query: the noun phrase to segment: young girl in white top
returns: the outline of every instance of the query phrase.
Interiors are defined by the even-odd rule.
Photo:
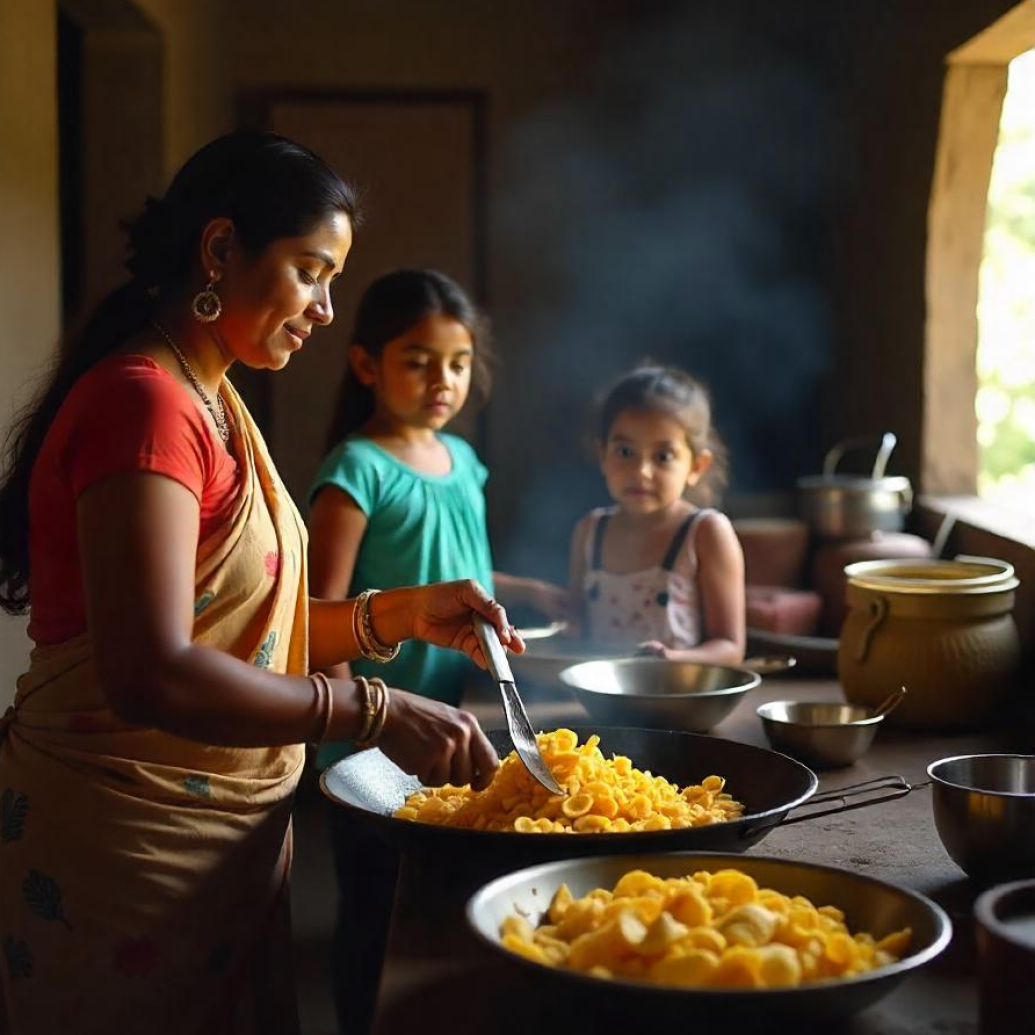
[[[735,665],[743,659],[745,636],[744,570],[742,550],[728,517],[716,510],[693,503],[691,497],[706,503],[723,476],[724,449],[712,426],[709,394],[697,381],[678,369],[643,365],[622,377],[609,393],[602,408],[598,446],[599,463],[615,507],[593,510],[575,526],[571,549],[571,594],[575,635],[591,642],[653,654],[671,659]]]

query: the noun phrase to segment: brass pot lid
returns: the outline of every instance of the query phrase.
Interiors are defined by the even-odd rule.
[[[844,570],[850,585],[879,592],[944,595],[990,593],[1011,591],[1019,585],[1013,566],[1007,562],[996,559],[958,556],[955,560],[880,560],[862,561],[847,565]]]

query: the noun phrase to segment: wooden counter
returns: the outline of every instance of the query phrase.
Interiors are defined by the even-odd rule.
[[[972,908],[977,889],[945,854],[934,827],[929,789],[919,788],[900,800],[776,829],[750,851],[754,854],[777,856],[837,866],[892,882],[928,895],[946,909],[955,927],[952,945],[937,961],[911,976],[882,1001],[838,1027],[817,1027],[814,1035],[976,1035],[978,1031]],[[458,871],[454,862],[445,869],[431,860],[410,860],[403,863],[374,1029],[377,1035],[413,1035],[446,1032],[458,1035],[562,1030],[556,1005],[533,1002],[513,980],[512,972],[490,957],[466,931],[462,906],[471,892],[495,874]],[[851,768],[820,772],[820,792],[893,772],[916,784],[925,781],[927,764],[942,757],[984,751],[1033,751],[1035,738],[1014,726],[1010,731],[960,736],[918,736],[882,729],[869,753]],[[754,709],[758,704],[775,699],[841,700],[835,680],[769,677],[712,734],[768,747]],[[530,717],[536,729],[589,722],[581,707],[559,693],[527,695]],[[468,703],[487,729],[503,724],[499,701],[489,685]],[[611,1028],[635,1035],[652,1030],[649,1017],[637,1029]],[[810,1030],[797,1026],[794,1035],[813,1035]]]

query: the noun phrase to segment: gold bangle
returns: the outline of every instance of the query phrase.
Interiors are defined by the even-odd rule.
[[[401,644],[389,646],[379,640],[373,630],[370,614],[370,603],[373,597],[381,591],[374,589],[368,589],[360,593],[354,613],[354,627],[358,632],[357,641],[364,658],[384,664],[395,659],[400,651]]]
[[[361,749],[367,749],[376,745],[382,734],[386,723],[390,700],[389,691],[384,681],[378,678],[371,678],[369,682],[372,693],[376,700],[376,707],[374,715],[374,720],[368,733],[355,743]]]
[[[327,676],[321,672],[313,672],[308,677],[314,688],[319,732],[314,743],[321,743],[327,738],[332,720],[333,714],[333,689]]]
[[[376,721],[377,711],[377,700],[372,691],[370,683],[366,678],[360,675],[353,675],[354,683],[360,691],[363,722],[355,739],[357,744],[361,744],[368,739]]]
[[[367,742],[373,744],[379,740],[386,724],[390,702],[389,690],[384,681],[376,677],[372,682],[376,685],[379,695],[379,705],[374,725]]]

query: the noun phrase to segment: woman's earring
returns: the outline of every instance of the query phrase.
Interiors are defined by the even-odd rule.
[[[195,319],[203,323],[210,323],[216,321],[222,313],[222,301],[214,289],[216,282],[215,275],[210,272],[206,287],[195,295],[192,304],[192,312]]]

